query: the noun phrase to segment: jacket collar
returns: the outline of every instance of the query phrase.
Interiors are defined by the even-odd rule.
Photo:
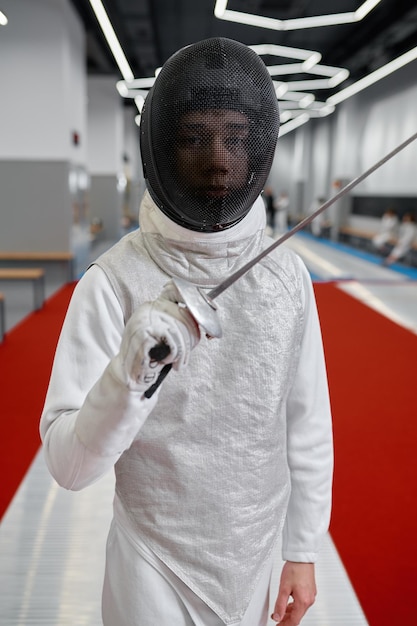
[[[263,200],[259,197],[245,218],[234,226],[221,232],[211,233],[191,231],[177,224],[163,214],[153,201],[148,192],[146,192],[141,204],[139,216],[140,231],[145,247],[155,263],[169,275],[182,278],[202,287],[212,288],[243,265],[260,251],[263,239],[266,219]]]

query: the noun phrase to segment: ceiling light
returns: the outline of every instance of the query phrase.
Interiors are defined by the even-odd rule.
[[[409,51],[378,69],[367,76],[357,81],[346,88],[331,96],[327,99],[327,103],[332,104],[337,104],[343,101],[382,79],[409,63],[417,59],[417,46]]]
[[[329,79],[328,84],[329,82],[329,87],[334,87],[345,81],[349,76],[350,72],[346,69],[342,69]]]
[[[117,91],[119,92],[120,96],[127,98],[130,97],[129,94],[129,89],[127,88],[126,81],[118,81],[116,84]]]
[[[286,83],[281,83],[273,81],[276,95],[279,100],[288,90],[288,87]]]
[[[309,121],[310,117],[307,113],[303,113],[290,121],[282,125],[279,132],[280,137],[295,129]]]
[[[356,21],[360,21],[361,20],[371,11],[378,5],[381,0],[366,0],[355,12]]]
[[[279,30],[295,30],[327,26],[331,26],[355,22],[355,13],[351,12],[350,13],[332,14],[315,16],[285,20],[281,29]]]
[[[214,13],[216,17],[220,17],[223,15],[226,10],[228,0],[217,0],[215,5],[214,12]]]
[[[320,89],[329,89],[338,85],[349,77],[349,70],[334,68],[337,72],[332,76],[326,80],[320,79],[312,80],[294,81],[287,83],[289,85],[289,89],[294,90],[303,89],[301,90]],[[327,75],[326,66],[317,65],[317,66],[308,72],[318,75]]]
[[[293,64],[284,64],[269,66],[266,67],[270,75],[273,76],[302,73],[303,71],[302,64],[291,63]]]
[[[101,0],[89,0],[95,14],[112,53],[124,79],[128,81],[133,80],[134,75],[126,58],[102,3]]]
[[[326,115],[331,112],[335,111],[335,105],[330,105],[325,102],[318,101],[314,99],[311,103],[308,108],[309,112],[314,111],[320,112],[326,110],[324,114]],[[299,102],[295,103],[294,101],[290,101],[282,100],[279,105],[281,110],[290,110],[294,109],[295,110],[299,108]]]
[[[317,65],[321,59],[321,54],[317,52],[314,52],[309,58],[304,61],[303,66],[304,71],[309,71]]]
[[[311,81],[306,87],[302,82],[298,88],[295,83],[292,83],[292,89],[324,89],[333,88],[348,78],[349,74],[348,70],[344,68],[328,66],[319,64],[321,57],[320,53],[309,50],[299,49],[271,44],[259,44],[259,45],[248,46],[260,56],[279,56],[289,58],[297,58],[304,61],[300,64],[289,64],[271,65],[267,66],[268,71],[271,76],[276,76],[288,74],[305,73],[326,76],[330,77],[328,81]]]
[[[294,119],[307,115],[309,119],[311,116],[310,111],[306,112],[299,109],[290,109],[292,108],[285,110],[280,117],[281,122],[281,126],[282,125],[291,119]]]
[[[319,109],[318,112],[320,116],[320,117],[324,117],[334,112],[336,107],[334,105],[328,104]]]
[[[318,75],[327,76],[331,77],[327,80],[315,81],[305,81],[308,86],[303,86],[303,82],[301,80],[299,89],[322,89],[331,88],[336,86],[348,78],[349,72],[347,69],[328,66],[318,64],[310,69],[306,69],[304,63],[300,64],[294,63],[292,64],[270,65],[266,66],[268,71],[271,76],[276,76],[294,74],[308,73]],[[294,81],[292,89],[297,89],[296,84]]]
[[[292,110],[286,110],[280,113],[280,119],[281,125],[282,125],[287,122],[293,117],[293,113]]]
[[[349,76],[349,72],[347,69],[343,68],[330,66],[319,64],[308,70],[308,73],[313,74],[325,76],[332,77],[332,78],[341,73],[347,78]]]
[[[293,101],[289,101],[281,100],[279,104],[280,111],[293,110],[294,108],[298,108],[298,103],[294,103]]]
[[[118,81],[116,84],[117,92],[118,90],[120,96],[124,98],[134,98],[139,95],[143,96],[144,95],[146,96],[148,91],[146,88],[142,89],[135,88],[135,87],[131,88],[131,82],[125,81]]]
[[[292,100],[295,102],[299,103],[304,98],[310,94],[298,92],[293,92],[287,91],[282,97],[283,99],[288,100]]]
[[[318,80],[310,80],[290,81],[287,83],[288,89],[294,91],[305,90],[328,89],[330,87],[328,79]]]
[[[315,64],[319,63],[322,57],[319,52],[304,49],[272,44],[260,44],[248,46],[260,56],[268,55],[302,60],[308,64],[309,68],[313,67]]]
[[[256,14],[248,14],[240,12],[225,10],[221,13],[217,8],[217,2],[216,4],[214,14],[217,18],[224,20],[229,21],[275,30],[283,30],[282,21],[270,18],[254,15]]]
[[[1,11],[0,12],[0,25],[7,25],[8,21],[8,19],[5,14]]]
[[[362,20],[382,0],[368,0],[361,5],[355,12],[322,15],[286,20],[281,20],[235,11],[227,10],[227,0],[217,0],[214,10],[214,14],[217,18],[221,19],[269,29],[285,31],[292,30],[352,23]]]
[[[299,102],[299,106],[302,108],[306,108],[308,107],[314,102],[315,98],[313,94],[306,94]]]

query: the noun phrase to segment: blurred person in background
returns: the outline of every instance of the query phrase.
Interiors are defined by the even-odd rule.
[[[397,212],[392,208],[388,208],[382,216],[379,231],[372,239],[373,246],[382,254],[387,254],[390,248],[389,245],[396,236],[397,235],[399,222]]]
[[[416,241],[417,235],[417,227],[415,217],[412,212],[406,212],[403,216],[399,228],[397,242],[382,263],[385,265],[390,265],[404,258],[411,249]]]

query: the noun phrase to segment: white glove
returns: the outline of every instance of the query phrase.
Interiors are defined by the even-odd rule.
[[[163,367],[168,364],[172,364],[173,369],[178,370],[188,363],[190,353],[200,340],[200,331],[198,325],[186,308],[160,295],[156,301],[144,303],[136,310],[127,323],[123,336],[119,354],[115,359],[113,371],[117,376],[130,389],[134,391],[145,391],[156,382]]]

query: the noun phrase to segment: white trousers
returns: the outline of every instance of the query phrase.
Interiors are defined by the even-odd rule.
[[[104,626],[224,626],[224,622],[166,566],[148,549],[141,545],[139,553],[136,543],[120,525],[113,520],[107,543],[106,567],[103,594],[102,613]],[[269,590],[272,566],[272,559],[269,567],[266,568],[243,619],[228,626],[266,626],[269,612]]]

